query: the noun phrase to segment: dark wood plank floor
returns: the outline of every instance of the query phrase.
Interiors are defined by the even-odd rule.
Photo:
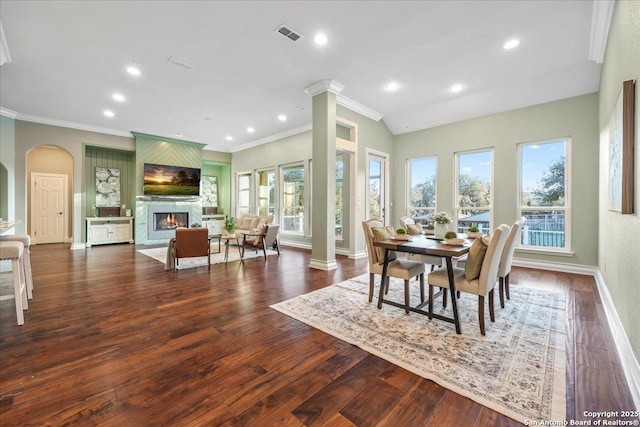
[[[97,246],[86,250],[70,251],[67,245],[42,245],[31,248],[35,289],[24,327],[16,325],[13,301],[0,302],[0,424],[4,426],[31,425],[198,425],[297,426],[306,425],[355,426],[461,426],[518,425],[513,421],[411,373],[269,308],[269,305],[366,272],[368,262],[338,257],[339,270],[328,272],[309,269],[310,253],[285,247],[280,258],[270,257],[266,264],[262,258],[178,272],[165,272],[162,264],[136,252],[133,245]],[[630,410],[633,406],[592,277],[517,268],[512,273],[512,282],[565,290],[567,295],[567,418],[584,419],[583,411]]]

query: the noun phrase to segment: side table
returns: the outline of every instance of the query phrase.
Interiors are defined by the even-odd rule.
[[[225,255],[224,259],[226,264],[228,261],[228,255],[230,243],[231,240],[236,240],[236,241],[241,261],[243,258],[243,254],[240,245],[239,237],[235,235],[222,235],[221,234],[220,239],[224,241],[225,249]]]

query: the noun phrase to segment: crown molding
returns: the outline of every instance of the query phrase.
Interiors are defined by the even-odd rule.
[[[331,79],[324,79],[310,85],[305,88],[304,91],[308,96],[313,97],[321,93],[326,92],[331,92],[337,95],[341,93],[345,86]]]
[[[116,129],[107,128],[62,120],[49,118],[40,116],[17,113],[16,119],[18,120],[43,124],[92,132],[132,138],[133,137],[130,131],[124,131]]]
[[[615,0],[595,0],[593,3],[590,39],[589,55],[589,59],[599,64],[603,63],[604,57],[610,25],[615,4]]]
[[[1,21],[0,24],[0,66],[5,65],[3,64],[12,62],[10,53],[5,34],[3,28]]]
[[[307,124],[302,126],[295,128],[276,134],[267,137],[235,147],[229,150],[233,153],[240,151],[260,145],[278,140],[287,137],[296,135],[305,132],[312,130],[312,124]]]
[[[17,112],[7,109],[0,107],[0,115],[4,116],[9,118],[16,119],[17,115],[18,115]]]
[[[141,138],[151,139],[155,140],[159,140],[174,143],[178,143],[182,144],[195,146],[203,149],[207,144],[188,140],[178,139],[156,135],[144,133],[143,132],[131,131],[131,133],[136,139]]]
[[[384,116],[383,114],[361,104],[356,101],[341,94],[336,95],[336,103],[340,105],[364,116],[372,120],[377,121],[381,120]]]

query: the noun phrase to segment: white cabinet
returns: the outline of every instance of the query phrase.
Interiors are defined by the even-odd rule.
[[[224,215],[202,215],[202,226],[209,229],[209,234],[222,234],[224,229]]]
[[[119,243],[127,242],[128,243],[134,243],[133,234],[133,229],[132,225],[133,217],[92,217],[87,219],[87,238],[86,247],[90,247],[93,245]]]

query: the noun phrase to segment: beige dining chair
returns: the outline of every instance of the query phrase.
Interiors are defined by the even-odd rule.
[[[420,292],[421,302],[424,302],[424,277],[425,267],[424,263],[420,262],[403,259],[395,259],[388,262],[386,283],[381,283],[380,286],[385,286],[388,292],[389,281],[389,277],[399,278],[404,280],[404,298],[405,312],[409,313],[409,302],[410,298],[409,285],[409,281],[414,277],[419,277],[420,283]],[[377,227],[383,227],[384,225],[380,220],[373,219],[362,222],[363,229],[367,248],[369,265],[369,302],[373,301],[374,285],[374,275],[378,274],[382,274],[384,259],[384,249],[374,247],[374,236],[373,229]]]
[[[425,264],[429,264],[432,272],[436,267],[441,267],[443,264],[443,258],[434,256],[418,254],[407,254],[407,259],[423,262]],[[409,229],[408,225],[416,225],[415,220],[409,216],[405,216],[399,219],[401,228]]]
[[[500,302],[502,309],[505,305],[504,297],[506,293],[507,299],[510,299],[509,288],[509,279],[512,263],[512,261],[515,249],[520,239],[522,227],[522,221],[516,221],[511,228],[510,232],[503,251],[497,274],[499,282]]]
[[[485,336],[484,309],[484,299],[487,294],[489,298],[490,321],[495,322],[495,317],[493,304],[494,300],[494,291],[500,259],[509,233],[509,226],[505,224],[501,224],[495,231],[489,243],[481,268],[479,277],[470,281],[465,276],[465,269],[456,267],[453,267],[453,275],[456,291],[465,292],[478,295],[478,315],[481,334]],[[433,286],[438,286],[442,288],[449,288],[449,281],[447,269],[439,269],[428,274],[429,296],[429,312],[433,312]]]

